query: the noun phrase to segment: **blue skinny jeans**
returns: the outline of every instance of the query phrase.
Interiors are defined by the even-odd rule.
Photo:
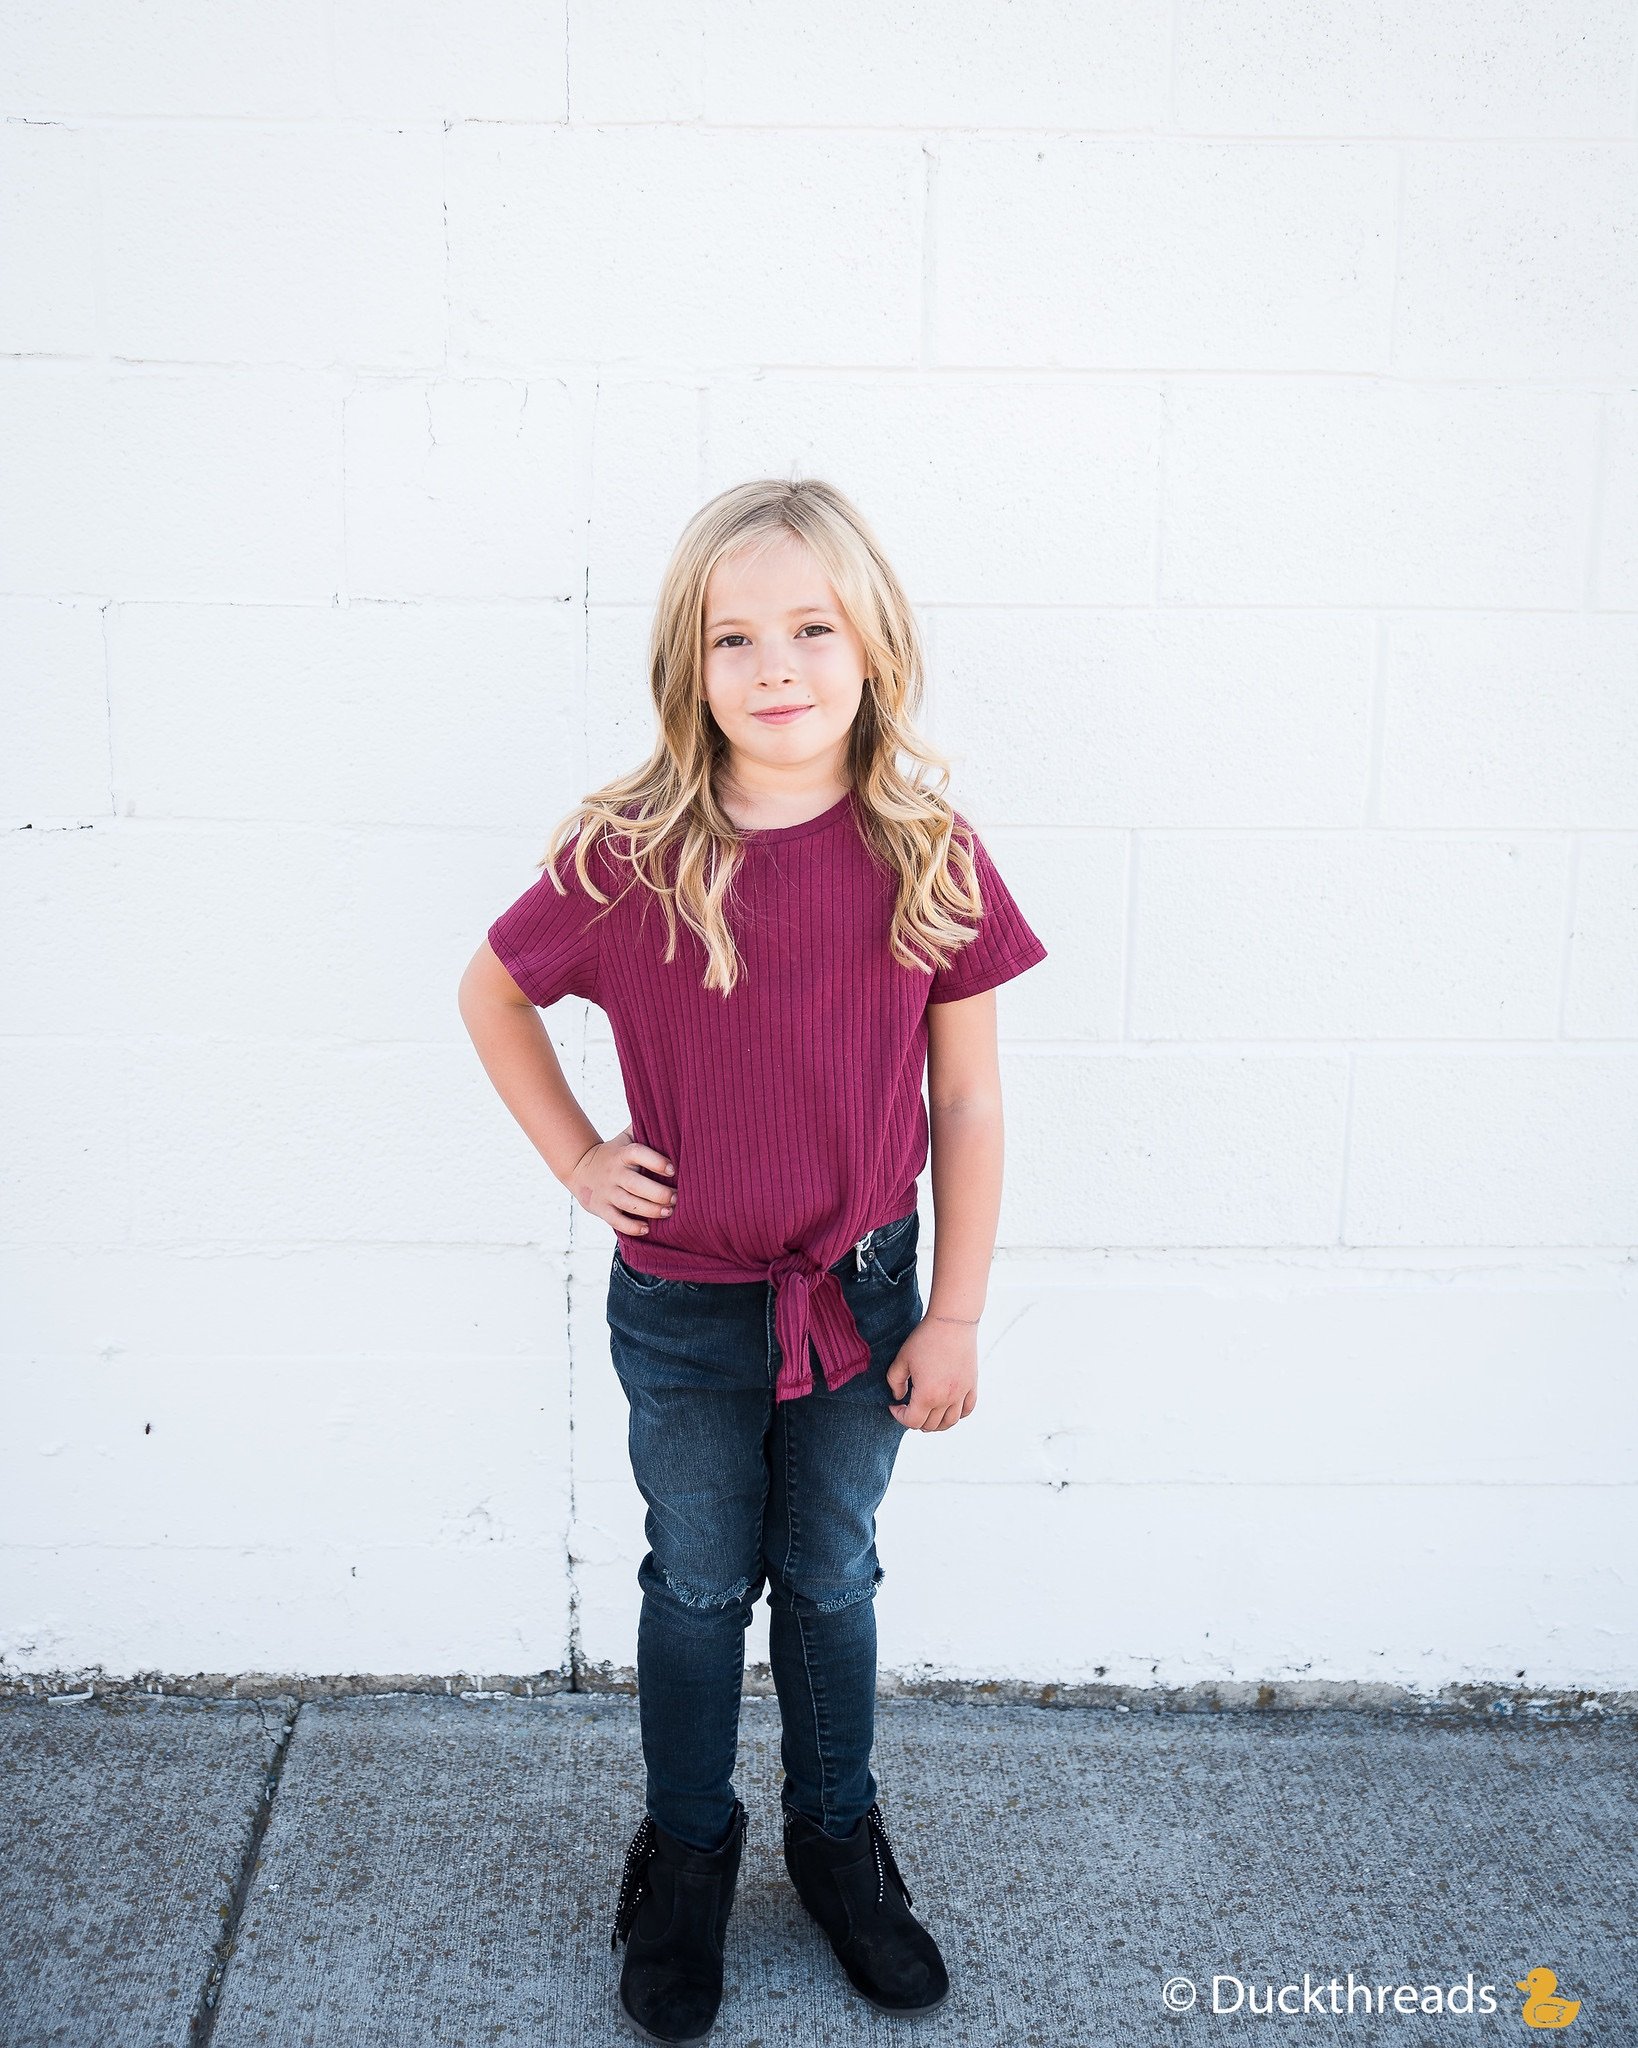
[[[774,1291],[770,1282],[684,1282],[638,1273],[614,1251],[607,1301],[612,1363],[628,1401],[632,1474],[647,1504],[637,1662],[647,1810],[659,1826],[698,1849],[719,1847],[732,1820],[746,1630],[764,1585],[770,1606],[770,1661],[782,1717],[783,1800],[834,1837],[849,1835],[878,1796],[871,1764],[877,1663],[874,1594],[884,1575],[875,1547],[875,1519],[906,1429],[890,1412],[887,1371],[924,1312],[916,1270],[919,1217],[913,1209],[832,1266],[872,1355],[869,1367],[832,1392],[814,1353],[815,1391],[780,1403],[773,1394],[782,1359],[774,1328]]]

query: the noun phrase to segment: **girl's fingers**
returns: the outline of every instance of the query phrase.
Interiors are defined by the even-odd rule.
[[[625,1163],[640,1169],[646,1169],[658,1176],[674,1176],[674,1163],[654,1149],[633,1144],[628,1146]]]

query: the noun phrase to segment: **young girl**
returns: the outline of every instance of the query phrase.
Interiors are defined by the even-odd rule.
[[[664,578],[651,638],[650,681],[660,734],[645,766],[590,796],[552,833],[541,878],[492,925],[461,986],[462,1013],[487,1071],[518,1122],[581,1206],[617,1233],[606,1300],[612,1362],[628,1402],[632,1474],[648,1506],[637,1663],[647,1808],[627,1855],[611,1946],[626,1941],[618,2004],[635,2033],[653,2043],[702,2041],[721,2004],[724,1941],[748,1816],[734,1789],[746,1626],[767,1586],[771,1666],[781,1711],[783,1846],[789,1876],[858,1991],[887,2013],[922,2014],[943,2003],[949,1982],[935,1939],[914,1914],[882,1822],[871,1765],[876,1671],[876,1518],[905,1430],[948,1430],[976,1406],[977,1335],[1000,1208],[1003,1144],[993,989],[1046,956],[975,833],[941,794],[948,768],[912,727],[923,689],[920,639],[902,588],[857,509],[823,482],[751,481],[707,503],[685,530]],[[594,1001],[609,1015],[632,1122],[604,1141],[569,1091],[537,1011],[570,994]],[[919,1295],[917,1185],[930,1143],[937,1238],[929,1303]]]

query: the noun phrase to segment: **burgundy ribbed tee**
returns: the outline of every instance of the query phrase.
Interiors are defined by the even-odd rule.
[[[705,948],[679,917],[674,960],[665,963],[666,925],[658,900],[600,845],[587,858],[600,889],[621,899],[607,914],[579,887],[572,839],[557,859],[564,896],[545,873],[488,929],[488,942],[521,991],[538,1008],[573,994],[597,1003],[610,1019],[635,1140],[674,1163],[675,1211],[649,1220],[648,1235],[619,1235],[619,1253],[633,1269],[661,1277],[710,1282],[769,1280],[777,1291],[775,1329],[782,1355],[775,1399],[794,1399],[815,1389],[809,1338],[833,1390],[869,1366],[869,1352],[831,1268],[865,1233],[899,1219],[917,1205],[917,1179],[928,1160],[929,1128],[923,1094],[930,1003],[960,1000],[1000,985],[1046,957],[976,833],[958,811],[956,823],[972,837],[982,908],[974,939],[936,973],[904,967],[888,950],[897,879],[869,856],[850,792],[825,812],[796,826],[750,829],[725,909],[740,957],[740,980],[730,995],[704,988]]]

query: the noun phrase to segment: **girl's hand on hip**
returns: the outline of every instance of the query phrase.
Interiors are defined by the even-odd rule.
[[[674,1165],[660,1151],[631,1141],[629,1131],[589,1148],[573,1169],[570,1181],[573,1194],[583,1208],[611,1225],[621,1235],[647,1235],[647,1218],[671,1216],[676,1206],[675,1189],[655,1176],[675,1173]]]
[[[976,1405],[978,1366],[976,1326],[923,1317],[899,1351],[886,1377],[895,1399],[888,1409],[904,1427],[930,1433],[950,1428],[971,1413]]]

